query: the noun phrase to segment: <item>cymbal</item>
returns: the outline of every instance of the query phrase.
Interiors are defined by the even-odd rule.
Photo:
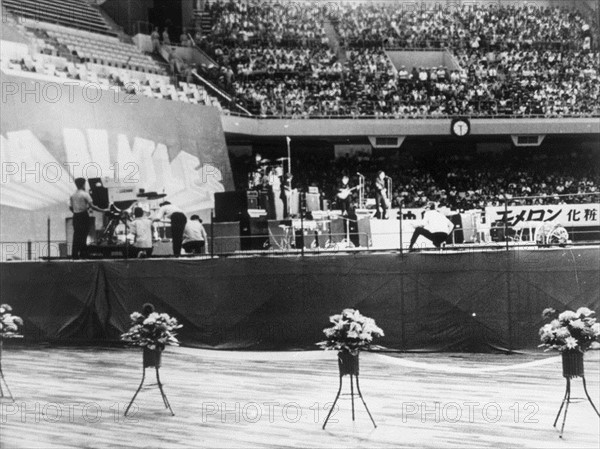
[[[269,164],[272,162],[268,159],[263,159],[257,163],[259,164],[257,165],[264,165]]]
[[[283,157],[281,158],[275,159],[280,162],[284,161],[288,159],[287,157]]]
[[[148,200],[161,199],[166,197],[168,195],[166,194],[159,194],[155,192],[151,192],[143,194]]]

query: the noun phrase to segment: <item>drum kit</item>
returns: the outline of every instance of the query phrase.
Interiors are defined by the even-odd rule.
[[[165,193],[149,192],[140,189],[136,200],[122,201],[111,204],[107,213],[108,222],[98,242],[99,245],[123,245],[131,242],[128,235],[128,223],[135,219],[135,208],[141,208],[144,212],[143,216],[149,218],[156,214],[160,207],[159,202],[167,196]],[[153,226],[154,240],[157,241],[166,238],[166,229],[163,223],[163,226]],[[158,232],[162,229],[162,233]]]
[[[282,178],[284,175],[284,162],[289,158],[279,158],[272,161],[269,159],[261,159],[256,161],[256,167],[248,174],[248,190],[257,190],[269,187],[276,183],[276,180]]]

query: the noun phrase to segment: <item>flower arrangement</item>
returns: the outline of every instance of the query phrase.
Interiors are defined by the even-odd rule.
[[[7,304],[2,304],[0,307],[0,339],[7,338],[19,338],[23,336],[18,333],[18,328],[23,325],[23,320],[19,317],[11,314],[12,310],[11,306]]]
[[[569,351],[578,351],[583,353],[588,350],[594,341],[600,341],[600,325],[593,316],[596,313],[585,306],[574,311],[568,310],[559,314],[555,309],[548,308],[543,311],[542,316],[547,320],[552,321],[540,328],[539,332],[542,343],[539,347],[545,347],[546,350],[555,349],[562,352]]]
[[[384,336],[383,330],[377,326],[373,319],[363,316],[358,310],[352,309],[344,309],[341,314],[334,315],[330,317],[330,321],[334,326],[324,329],[323,331],[327,339],[317,344],[323,349],[328,350],[347,351],[355,355],[361,350],[371,348],[373,337],[380,337]]]
[[[171,317],[165,313],[155,313],[153,305],[147,304],[143,308],[143,313],[135,312],[130,315],[132,325],[128,332],[121,335],[121,340],[125,341],[134,346],[146,347],[151,350],[164,350],[165,346],[170,345],[178,346],[179,342],[176,336],[175,330],[179,329],[183,326],[178,323],[177,319]]]

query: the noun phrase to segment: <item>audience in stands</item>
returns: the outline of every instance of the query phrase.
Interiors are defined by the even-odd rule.
[[[248,2],[215,2],[208,8],[215,22],[212,35],[203,41],[203,46],[229,75],[226,81],[219,77],[220,84],[230,91],[238,102],[255,114],[265,116],[291,115],[301,117],[337,115],[350,116],[400,117],[437,116],[461,114],[475,115],[560,116],[599,113],[599,57],[590,27],[578,12],[557,8],[545,8],[534,5],[517,5],[504,7],[468,5],[460,7],[439,5],[414,11],[395,3],[340,3],[328,14],[311,3],[273,4],[252,0]],[[460,66],[460,70],[450,70],[446,67],[393,67],[383,48],[446,48],[453,53]],[[325,23],[330,20],[346,50],[341,50],[326,38]],[[307,41],[307,26],[316,24],[317,33]]]
[[[276,3],[251,0],[240,2],[227,0],[207,3],[205,11],[211,16],[213,27],[211,34],[196,33],[193,41],[185,28],[179,39],[183,46],[197,45],[211,55],[217,65],[192,67],[173,55],[169,59],[173,83],[179,90],[178,81],[194,81],[194,71],[229,94],[235,104],[258,116],[319,117],[323,116],[407,118],[465,115],[476,116],[587,116],[600,114],[600,57],[596,24],[588,23],[577,10],[541,7],[531,4],[502,6],[465,4],[460,6],[441,2],[430,7],[415,8],[409,4],[369,2],[336,3],[335,7],[309,2]],[[447,49],[452,55],[446,67],[394,67],[384,48]],[[156,54],[160,47],[160,35],[157,27],[151,34],[152,49]],[[170,44],[169,29],[163,28],[162,44]],[[22,60],[25,70],[32,70],[27,61]],[[78,76],[68,69],[68,77]]]

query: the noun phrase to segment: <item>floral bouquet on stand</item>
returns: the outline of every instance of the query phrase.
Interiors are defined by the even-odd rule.
[[[121,335],[121,340],[133,346],[138,346],[143,348],[143,374],[141,382],[137,390],[126,409],[124,414],[126,417],[129,411],[144,383],[146,368],[154,367],[156,371],[156,375],[157,385],[160,391],[165,407],[168,408],[174,417],[174,414],[163,388],[159,373],[162,359],[162,352],[167,345],[179,346],[179,342],[176,336],[176,330],[182,327],[175,318],[170,317],[167,313],[156,313],[153,305],[148,303],[142,307],[142,313],[135,312],[130,315],[131,321],[131,326],[128,332]]]
[[[2,339],[8,338],[23,338],[18,332],[18,327],[23,325],[23,320],[19,317],[11,314],[12,310],[11,306],[7,304],[0,304],[0,346]],[[1,352],[1,345],[0,350]]]
[[[179,346],[179,342],[176,336],[176,331],[182,327],[178,322],[176,318],[171,317],[165,313],[158,314],[154,310],[154,306],[147,304],[143,308],[143,313],[135,312],[130,315],[131,321],[131,326],[127,333],[121,334],[121,340],[133,346],[139,346],[144,348],[144,366],[160,366],[160,355],[167,345]],[[152,364],[152,357],[158,365]]]
[[[326,350],[334,350],[338,351],[338,359],[341,375],[350,374],[358,375],[358,358],[359,352],[373,347],[372,342],[374,337],[380,337],[384,336],[383,330],[376,325],[375,321],[371,318],[363,316],[358,310],[352,309],[344,309],[341,314],[334,315],[330,317],[330,321],[334,326],[323,330],[327,340],[317,343],[317,345]]]
[[[583,306],[575,311],[568,310],[559,314],[555,309],[548,308],[543,311],[542,316],[551,322],[540,328],[539,333],[541,342],[540,347],[544,347],[548,350],[557,350],[561,352],[563,359],[563,377],[575,377],[583,375],[583,354],[591,347],[594,342],[600,342],[600,325],[594,317],[595,312]]]
[[[7,304],[1,304],[0,307],[0,398],[5,397],[2,385],[3,383],[8,393],[9,398],[14,401],[14,398],[6,382],[2,369],[2,359],[3,343],[4,339],[13,338],[22,338],[22,336],[19,332],[19,326],[23,326],[23,320],[19,317],[11,314],[12,310],[11,306]]]

